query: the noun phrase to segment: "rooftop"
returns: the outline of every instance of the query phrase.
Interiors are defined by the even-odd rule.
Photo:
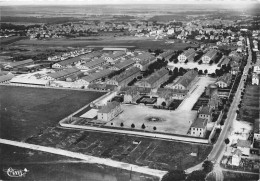
[[[208,106],[201,106],[201,108],[199,110],[199,114],[201,114],[210,115],[212,111],[212,109]]]
[[[112,101],[114,102],[108,102],[107,105],[103,106],[98,112],[99,113],[108,113],[112,110],[116,108],[116,107],[120,105],[120,103],[118,102]]]
[[[207,125],[207,119],[200,118],[196,118],[192,124],[191,127],[200,128],[205,128]]]

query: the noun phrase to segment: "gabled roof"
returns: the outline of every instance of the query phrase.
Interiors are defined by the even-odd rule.
[[[109,57],[113,59],[120,57],[126,54],[126,53],[122,51],[119,51],[115,53],[108,56]]]
[[[168,71],[165,69],[163,68],[161,69],[156,72],[152,74],[147,78],[144,80],[142,81],[145,81],[150,84],[153,84],[154,83],[163,77],[167,74],[168,74]]]
[[[65,70],[58,71],[54,73],[49,74],[49,76],[55,79],[58,78],[72,74],[79,72],[80,70],[74,67],[73,68],[63,69]]]
[[[142,61],[145,60],[150,60],[156,57],[154,57],[154,56],[147,52],[143,52],[145,53],[140,54],[132,59],[137,59]]]
[[[207,119],[199,118],[195,119],[194,121],[191,125],[191,127],[200,128],[205,128],[207,125]]]
[[[186,88],[188,87],[191,82],[195,79],[198,74],[198,72],[194,70],[191,70],[187,72],[174,84],[177,85],[175,84],[180,84]]]
[[[139,70],[137,67],[133,67],[129,69],[114,77],[113,79],[119,83],[123,81],[134,74],[136,74],[140,72],[140,68]]]
[[[113,65],[120,70],[129,66],[135,63],[135,61],[131,59],[127,60],[126,60],[118,64]]]
[[[110,111],[116,108],[116,107],[120,105],[120,103],[115,101],[111,102],[108,102],[107,105],[103,106],[98,112],[99,113],[107,113],[112,112]]]
[[[64,66],[69,65],[75,63],[75,62],[79,62],[81,60],[80,56],[75,57],[71,58],[70,58],[63,61],[56,63],[61,65]]]
[[[87,67],[92,67],[97,66],[105,62],[106,62],[106,60],[99,58],[101,59],[95,59],[92,61],[88,62],[85,64],[83,65]]]
[[[230,73],[227,73],[225,74],[220,77],[218,77],[217,81],[215,82],[217,82],[221,81],[227,83],[225,84],[229,84],[231,82],[232,76]]]
[[[189,49],[185,51],[181,54],[187,57],[188,58],[194,56],[196,52],[194,49]]]
[[[212,112],[212,108],[211,108],[208,106],[202,106],[199,110],[199,114],[201,114],[210,115]]]
[[[213,57],[217,54],[217,50],[213,49],[210,50],[205,54],[202,56],[207,56],[211,58],[209,59],[215,58]]]
[[[86,80],[84,81],[90,82],[100,79],[107,76],[113,72],[115,71],[108,69],[104,69],[106,70],[101,70],[100,72],[96,72],[87,76],[82,77],[81,79]]]

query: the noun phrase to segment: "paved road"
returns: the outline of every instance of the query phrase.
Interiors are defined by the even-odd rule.
[[[168,172],[165,171],[157,170],[131,164],[121,162],[112,160],[110,159],[101,158],[74,152],[69,151],[56,148],[49,147],[32,144],[25,143],[21,142],[3,139],[0,138],[0,144],[5,144],[24,148],[41,151],[50,153],[79,159],[87,161],[89,163],[93,163],[105,165],[109,166],[123,169],[127,170],[131,170],[135,172],[147,174],[156,176],[160,178]]]
[[[227,118],[224,125],[220,135],[217,141],[208,157],[210,159],[209,160],[213,161],[217,164],[219,164],[223,156],[225,149],[225,145],[224,141],[229,135],[231,131],[233,121],[236,117],[236,113],[237,107],[240,101],[241,92],[241,88],[242,90],[244,86],[244,79],[246,79],[245,73],[247,73],[251,63],[252,59],[252,55],[250,46],[249,39],[247,39],[249,48],[248,50],[249,54],[246,66],[245,65],[244,71],[239,84],[237,91],[235,95],[232,103],[230,107],[229,111],[227,115]],[[220,176],[218,176],[219,174],[217,176],[217,181],[221,181],[224,179]]]

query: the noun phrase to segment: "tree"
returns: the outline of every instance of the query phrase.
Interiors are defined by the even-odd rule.
[[[204,171],[207,173],[211,172],[213,168],[213,163],[212,162],[207,160],[207,161],[204,162],[202,166]]]
[[[224,140],[226,145],[228,145],[230,142],[231,141],[227,138]]]
[[[166,103],[164,102],[163,101],[161,105],[164,107],[166,106]]]
[[[230,141],[227,137],[224,141],[226,145],[226,149],[227,149],[227,145],[231,142]]]
[[[207,74],[208,72],[208,70],[206,68],[204,71],[204,74]]]
[[[132,123],[131,128],[135,128],[135,124],[133,124]]]
[[[146,127],[143,123],[141,127],[143,129],[145,129]]]
[[[162,181],[176,181],[185,180],[186,176],[185,172],[182,170],[171,170],[162,177]]]
[[[216,133],[220,133],[221,131],[220,127],[219,129],[218,127],[216,130]]]
[[[226,119],[227,117],[227,115],[225,113],[223,116],[223,119]]]
[[[220,125],[223,126],[224,124],[224,120],[221,120]]]
[[[187,179],[185,180],[190,181],[201,181],[205,180],[206,174],[203,170],[196,170],[194,171],[188,175]]]
[[[154,125],[153,130],[155,131],[157,129]]]
[[[200,69],[198,72],[199,75],[202,75],[203,73],[202,69],[201,71]]]
[[[123,127],[124,125],[125,124],[121,123],[120,126]]]
[[[202,60],[201,59],[198,63],[198,64],[202,64]]]
[[[240,113],[239,110],[236,110],[236,113],[239,114]]]

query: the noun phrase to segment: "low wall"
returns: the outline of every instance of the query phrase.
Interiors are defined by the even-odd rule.
[[[186,142],[200,143],[204,144],[208,144],[208,139],[196,138],[192,137],[171,135],[162,134],[146,132],[132,131],[128,130],[124,130],[109,128],[105,128],[97,127],[82,125],[75,125],[64,123],[65,121],[65,119],[59,123],[62,127],[70,128],[83,129],[96,131],[105,132],[118,133],[122,134],[137,135],[143,136],[145,137],[160,138],[164,139],[181,141]]]

